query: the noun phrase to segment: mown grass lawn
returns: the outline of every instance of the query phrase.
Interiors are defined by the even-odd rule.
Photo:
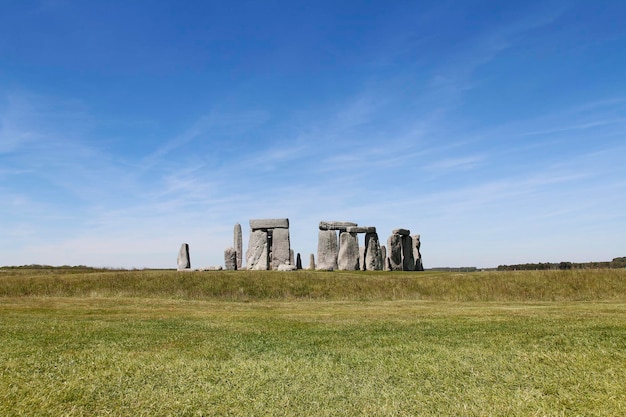
[[[280,416],[500,415],[505,416],[549,415],[626,416],[626,301],[618,294],[609,300],[520,301],[344,300],[274,298],[237,301],[139,296],[5,296],[0,298],[0,416],[158,415],[187,416],[233,415]]]

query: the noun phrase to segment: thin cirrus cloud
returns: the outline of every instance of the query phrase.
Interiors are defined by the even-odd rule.
[[[179,243],[190,243],[195,266],[221,264],[224,247],[232,245],[232,225],[254,218],[290,217],[292,248],[305,256],[317,250],[317,224],[322,220],[348,220],[376,227],[383,243],[393,228],[406,227],[421,235],[426,266],[494,266],[505,263],[605,260],[624,255],[626,198],[623,137],[626,108],[618,75],[626,64],[617,58],[603,67],[593,49],[622,45],[625,31],[607,21],[612,18],[594,7],[559,2],[498,5],[479,13],[463,5],[422,5],[424,10],[375,5],[363,12],[367,26],[343,18],[333,5],[315,4],[314,22],[331,21],[323,30],[296,13],[297,25],[311,32],[293,35],[307,42],[280,41],[280,20],[271,21],[276,30],[260,56],[248,33],[238,41],[237,58],[201,39],[215,36],[192,21],[189,32],[172,34],[165,25],[159,39],[182,40],[187,52],[211,56],[211,67],[175,72],[170,66],[159,81],[151,78],[158,69],[139,79],[125,79],[124,61],[113,56],[109,76],[83,67],[82,77],[43,65],[36,70],[54,79],[54,89],[44,89],[25,64],[20,73],[5,71],[0,80],[0,194],[1,264],[41,263],[133,267],[172,267]],[[263,56],[280,60],[261,64],[262,72],[238,66]],[[159,65],[157,41],[144,57],[146,66]],[[69,5],[38,12],[49,19],[72,10]],[[574,245],[577,231],[585,234],[587,248]],[[105,50],[116,51],[114,31],[104,38],[113,42]],[[105,19],[93,31],[111,26]],[[551,47],[559,53],[541,55]],[[20,56],[11,57],[20,66]]]

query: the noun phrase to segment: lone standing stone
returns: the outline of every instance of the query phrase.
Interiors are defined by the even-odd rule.
[[[393,233],[388,239],[387,244],[389,265],[388,266],[390,271],[401,271],[403,266],[402,257],[402,235]]]
[[[236,250],[232,247],[228,247],[227,249],[226,247],[224,254],[225,270],[237,270],[237,254]]]
[[[367,233],[365,237],[365,270],[382,270],[382,257],[380,245],[377,233]]]
[[[359,247],[359,270],[364,271],[366,270],[365,258],[365,254],[366,248],[365,246],[361,246],[363,247]]]
[[[315,258],[314,254],[311,253],[310,255],[309,268],[310,270],[314,270],[316,269]]]
[[[386,247],[387,246],[383,245],[381,247],[381,256],[382,266],[383,270],[388,271],[387,252]]]
[[[302,268],[302,264],[301,257],[300,253],[297,253],[296,260],[296,269],[301,270]]]
[[[341,232],[340,237],[340,241],[337,264],[339,270],[349,270],[351,271],[359,269],[359,247],[356,233]]]
[[[267,237],[267,233],[261,230],[258,230],[251,232],[248,248],[246,254],[246,261],[247,269],[252,270],[268,270],[268,258]]]
[[[333,230],[319,230],[318,240],[317,269],[320,270],[330,270],[328,271],[336,270],[338,266],[337,264],[338,252],[337,233]]]
[[[179,251],[177,261],[177,267],[178,271],[189,269],[191,268],[189,250],[189,246],[187,243],[183,243],[180,248]]]
[[[236,252],[236,267],[239,271],[242,267],[243,248],[242,239],[242,229],[240,224],[236,223],[234,227],[234,248]]]

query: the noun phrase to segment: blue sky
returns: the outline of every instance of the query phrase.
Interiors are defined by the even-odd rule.
[[[3,1],[0,9],[0,265],[44,264],[119,267],[175,267],[178,247],[189,242],[193,267],[223,264],[223,249],[232,245],[233,224],[242,223],[246,248],[249,218],[290,218],[292,247],[308,263],[308,254],[316,252],[318,223],[322,220],[354,221],[363,226],[376,226],[383,242],[394,228],[403,227],[421,235],[424,266],[492,266],[512,263],[609,260],[626,252],[626,1],[222,1]]]

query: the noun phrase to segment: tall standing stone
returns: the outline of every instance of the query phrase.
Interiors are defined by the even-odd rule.
[[[311,270],[315,270],[316,268],[315,257],[313,253],[311,253],[310,256],[309,265],[309,269]]]
[[[283,228],[274,228],[272,234],[271,265],[272,269],[278,269],[278,265],[291,264],[291,255],[290,244],[289,229]]]
[[[179,271],[191,268],[189,250],[189,246],[187,243],[183,243],[180,248],[178,253],[177,264],[177,270]]]
[[[296,269],[300,270],[304,268],[302,268],[301,254],[299,253],[297,253],[296,260]]]
[[[339,239],[340,239],[337,264],[339,270],[359,270],[359,247],[356,233],[341,232]]]
[[[389,263],[388,267],[390,271],[401,271],[403,266],[402,257],[402,235],[393,233],[388,239],[387,243],[388,257]]]
[[[382,266],[383,270],[388,271],[387,251],[385,245],[381,245],[381,254]]]
[[[237,253],[234,247],[229,247],[225,249],[224,254],[224,258],[225,270],[237,270]]]
[[[252,270],[268,270],[268,256],[267,233],[261,230],[251,231],[248,247],[246,254],[246,261],[247,269]]]
[[[243,250],[242,235],[242,229],[240,224],[236,223],[234,227],[234,248],[236,252],[236,267],[239,271],[242,267]]]
[[[335,230],[320,230],[318,237],[317,270],[336,270],[337,268],[338,249],[337,234]]]
[[[413,240],[411,236],[407,235],[402,235],[402,245],[403,267],[403,271],[415,271],[415,262],[413,252]]]
[[[366,247],[364,246],[360,247],[359,248],[359,270],[364,271],[366,270],[365,257]]]
[[[377,233],[367,233],[365,237],[365,270],[382,270],[382,255],[379,241]]]
[[[415,261],[415,271],[424,271],[420,249],[421,245],[420,236],[419,234],[413,236],[413,254]]]

